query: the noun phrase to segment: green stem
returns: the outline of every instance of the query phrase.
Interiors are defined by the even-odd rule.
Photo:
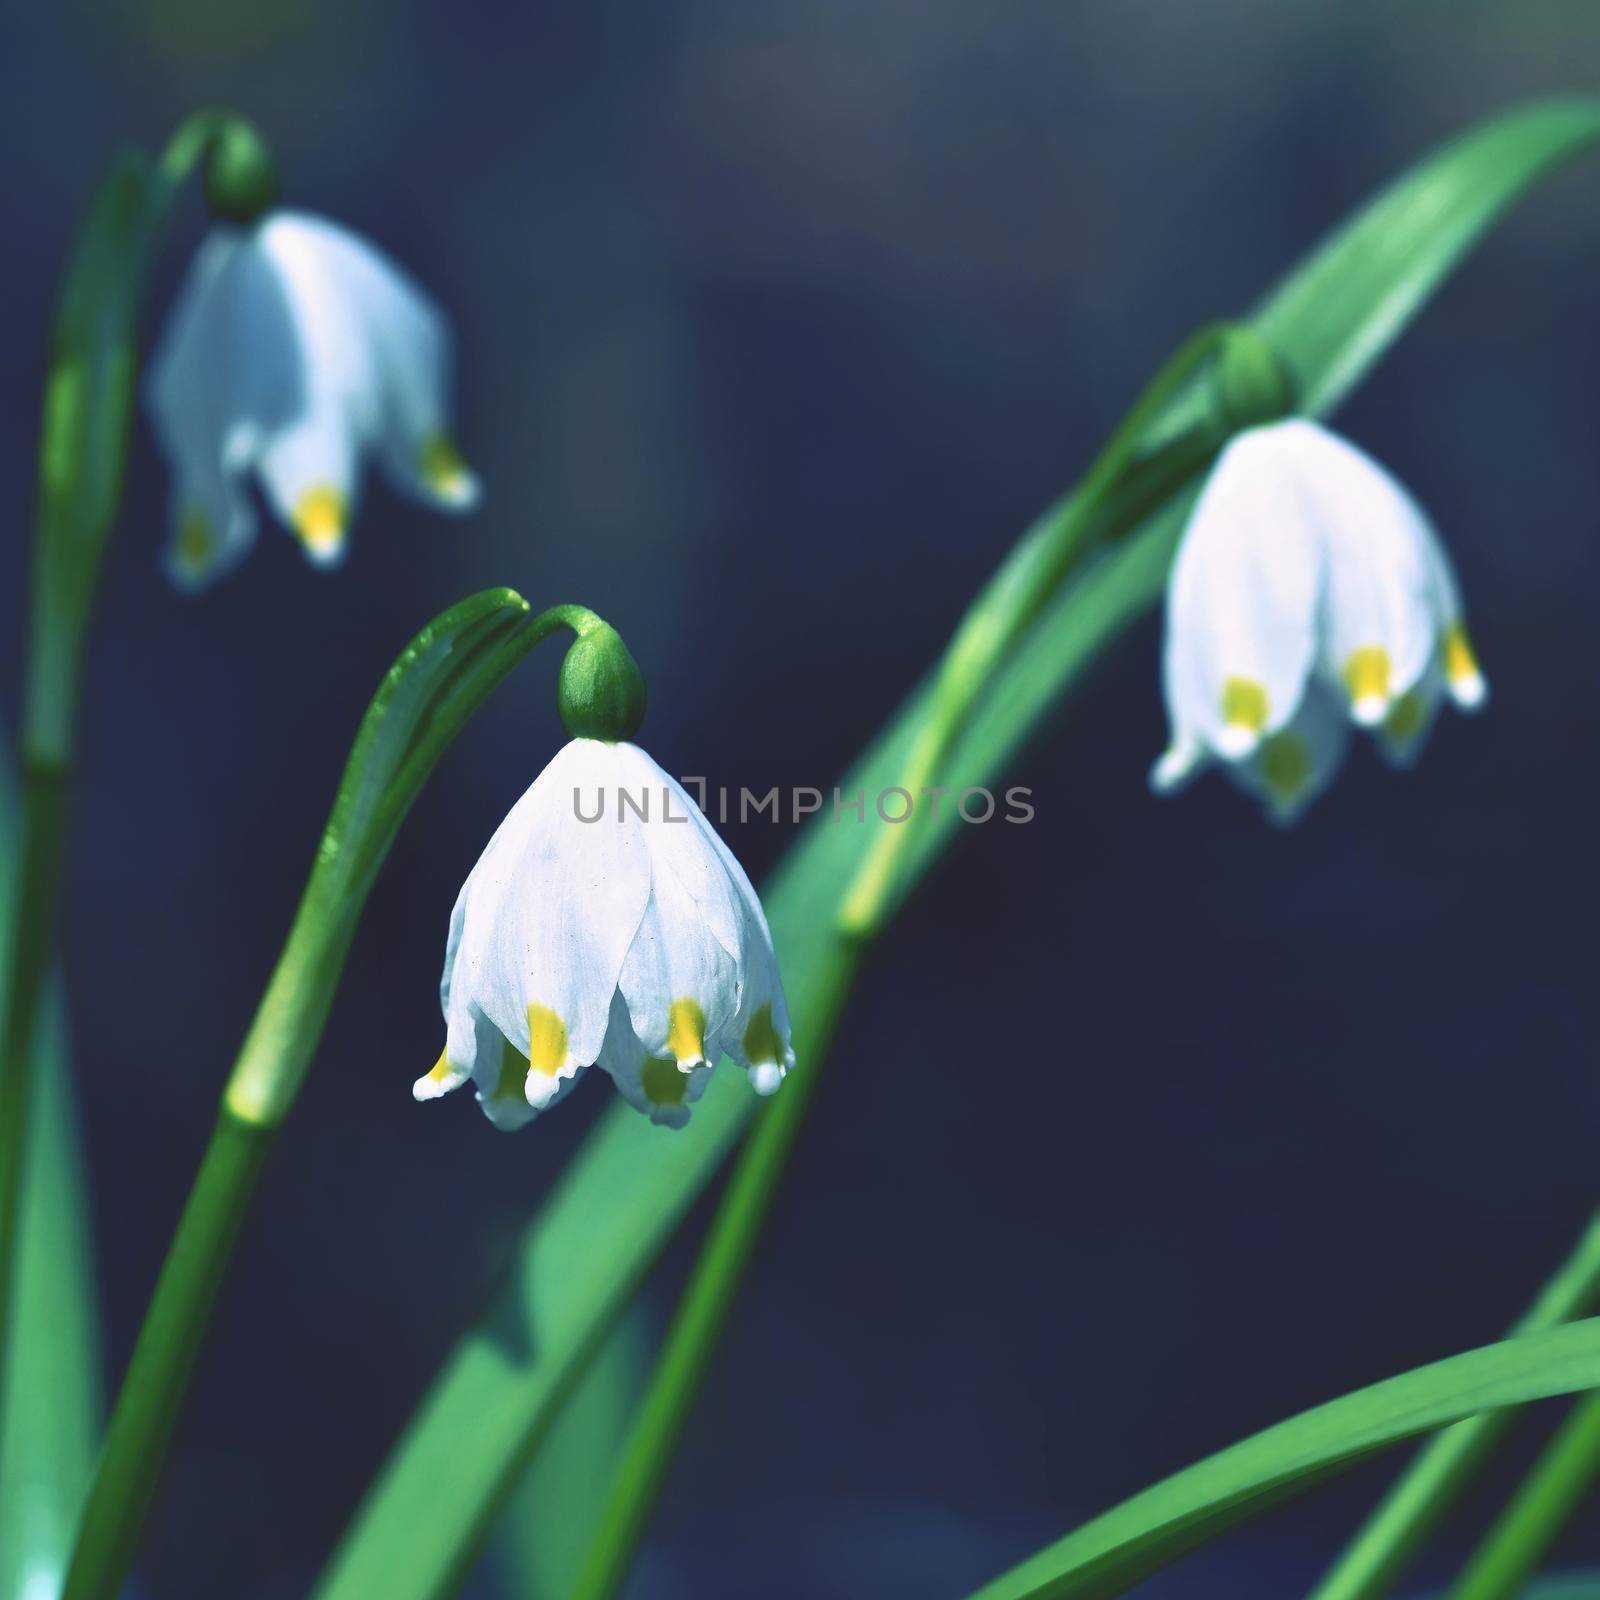
[[[1578,1401],[1450,1590],[1447,1600],[1516,1600],[1600,1473],[1600,1392],[1592,1392]]]
[[[895,882],[910,835],[895,826],[879,832],[845,893],[838,914],[839,937],[816,1042],[806,1045],[806,1072],[791,1076],[778,1100],[760,1115],[741,1152],[673,1321],[579,1581],[575,1600],[607,1600],[619,1591],[650,1518],[690,1411],[772,1202],[822,1067],[823,1057],[867,943],[893,914]],[[899,783],[913,795],[934,777],[995,671],[1075,566],[1093,548],[1101,528],[1135,496],[1122,481],[1154,421],[1230,334],[1229,324],[1203,327],[1183,343],[1141,395],[1094,462],[1081,487],[1044,517],[970,608],[944,656],[926,718],[915,736]],[[1185,437],[1151,453],[1152,481],[1143,490],[1163,496],[1194,471],[1215,441]]]
[[[32,1057],[35,1021],[53,947],[60,871],[67,772],[64,766],[35,761],[25,765],[22,788],[21,877],[12,907],[12,924],[5,982],[4,1019],[0,1026],[0,1190],[0,1360],[11,1321],[11,1302],[17,1289],[13,1267],[19,1235],[19,1216],[24,1194],[21,1178],[26,1130],[30,1120],[34,1073],[26,1068]]]
[[[1310,1600],[1376,1600],[1392,1590],[1411,1558],[1515,1419],[1514,1410],[1487,1411],[1438,1432],[1420,1452],[1314,1590]],[[1542,1331],[1586,1315],[1600,1304],[1600,1216],[1597,1212],[1570,1255],[1510,1332],[1513,1336]]]
[[[441,643],[431,627],[423,631],[384,680],[359,730],[296,917],[224,1090],[219,1119],[174,1235],[113,1411],[79,1530],[62,1600],[113,1600],[127,1578],[201,1343],[261,1166],[301,1087],[320,1040],[365,899],[406,811],[448,739],[493,686],[541,640],[566,627],[581,641],[613,632],[588,608],[560,604],[530,618],[518,596],[516,606],[511,636],[491,635],[498,644],[493,662],[484,663],[464,644],[456,662],[472,682],[448,727],[426,706],[426,682],[413,696],[409,678]],[[492,607],[474,626],[497,627],[501,614]]]
[[[712,1351],[726,1325],[738,1287],[770,1208],[859,964],[861,947],[840,941],[819,1002],[808,1016],[804,1044],[805,1071],[791,1074],[778,1097],[760,1113],[745,1142],[677,1310],[632,1431],[571,1600],[608,1600],[620,1590],[659,1496],[677,1444],[700,1389]]]
[[[23,693],[23,826],[19,888],[10,909],[13,943],[0,994],[0,1353],[6,1348],[13,1308],[17,1220],[34,1059],[33,1041],[44,976],[53,962],[67,791],[81,696],[82,666],[104,552],[119,506],[134,387],[134,323],[151,243],[168,215],[171,197],[207,151],[226,117],[207,112],[182,124],[164,153],[156,182],[140,157],[121,158],[98,191],[68,267],[57,308],[44,396],[31,563],[31,595]]]
[[[275,1130],[243,1121],[224,1110],[211,1137],[160,1276],[108,1429],[63,1596],[115,1595],[120,1592],[197,1353],[238,1229]]]
[[[170,1438],[256,1178],[318,1044],[340,967],[354,927],[354,916],[334,916],[314,874],[223,1096],[222,1106],[161,1271],[115,1404],[87,1500],[62,1600],[115,1596],[121,1592],[166,1456]]]
[[[1002,567],[966,613],[941,660],[927,719],[918,731],[897,786],[912,797],[910,805],[934,779],[993,675],[1067,576],[1094,549],[1102,511],[1115,484],[1143,448],[1151,425],[1202,365],[1216,355],[1232,328],[1221,322],[1199,329],[1177,349],[1135,402],[1092,464],[1081,486]],[[899,870],[913,836],[904,819],[878,830],[841,902],[839,927],[850,938],[868,938],[881,927],[893,901]]]

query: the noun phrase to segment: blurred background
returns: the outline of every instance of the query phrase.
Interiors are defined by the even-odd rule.
[[[0,271],[0,473],[14,504],[0,581],[12,604],[2,686],[11,723],[45,319],[68,240],[115,143],[155,144],[197,104],[229,103],[260,121],[283,163],[286,199],[362,230],[412,270],[456,320],[461,441],[489,490],[478,516],[446,521],[370,486],[345,570],[320,576],[276,528],[223,586],[185,600],[158,575],[168,486],[142,418],[91,664],[64,933],[112,1373],[120,1372],[242,1032],[287,926],[357,716],[400,644],[444,603],[491,583],[594,606],[622,628],[651,683],[647,746],[669,768],[733,785],[829,784],[915,680],[1023,523],[1075,476],[1160,358],[1198,321],[1243,309],[1323,231],[1434,142],[1515,97],[1597,80],[1600,15],[1582,2],[1184,0],[785,0],[559,6],[66,1],[8,18],[0,109],[14,219]],[[1035,789],[1035,826],[967,830],[863,982],[655,1526],[635,1597],[957,1596],[1082,1518],[1214,1448],[1349,1388],[1497,1337],[1600,1202],[1592,1016],[1594,751],[1600,166],[1550,182],[1469,265],[1340,418],[1433,510],[1459,564],[1495,703],[1475,725],[1446,717],[1416,772],[1392,776],[1365,749],[1295,833],[1277,834],[1219,778],[1158,803],[1143,778],[1164,737],[1154,623],[1132,635],[1006,779]],[[512,679],[451,753],[407,824],[366,916],[322,1053],[253,1212],[145,1547],[147,1592],[169,1598],[302,1595],[425,1384],[604,1098],[596,1082],[526,1133],[497,1136],[465,1098],[423,1110],[408,1091],[440,1047],[435,981],[452,897],[495,824],[556,747],[553,648]],[[1400,1461],[1392,1456],[1260,1520],[1141,1593],[1279,1598],[1310,1584]],[[1554,1416],[1536,1412],[1417,1574],[1445,1578]],[[159,317],[204,225],[192,198],[166,245],[150,310]],[[758,881],[792,831],[756,821],[727,833]],[[659,1319],[689,1256],[680,1243],[652,1302]],[[1597,1518],[1562,1553],[1600,1561]],[[472,1580],[480,1600],[510,1594],[491,1564]]]

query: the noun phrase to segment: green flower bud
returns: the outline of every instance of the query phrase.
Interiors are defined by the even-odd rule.
[[[1295,382],[1266,339],[1248,325],[1239,324],[1227,330],[1214,371],[1213,401],[1220,421],[1228,434],[1277,420],[1294,412],[1297,401]]]
[[[630,739],[642,722],[646,707],[646,692],[642,674],[619,634],[610,625],[597,620],[584,628],[568,650],[559,674],[558,709],[562,724],[570,737],[595,739],[613,742]]]
[[[255,222],[277,199],[279,184],[276,165],[262,136],[251,123],[230,117],[212,136],[205,173],[205,196],[212,214],[220,220],[245,225]]]

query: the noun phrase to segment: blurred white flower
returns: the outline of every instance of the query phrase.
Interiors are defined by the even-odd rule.
[[[1156,791],[1173,791],[1215,758],[1280,821],[1291,821],[1336,773],[1347,746],[1347,722],[1376,731],[1387,757],[1401,763],[1415,757],[1445,692],[1464,710],[1481,707],[1488,693],[1466,630],[1456,581],[1443,547],[1423,512],[1396,481],[1366,454],[1309,420],[1292,419],[1242,432],[1224,449],[1201,494],[1179,547],[1167,591],[1164,685],[1171,733],[1169,747],[1151,771]]]
[[[424,294],[386,257],[348,231],[308,214],[276,211],[247,227],[219,224],[207,238],[187,276],[155,352],[147,394],[157,433],[174,473],[172,528],[165,565],[178,586],[197,589],[235,564],[254,543],[256,516],[247,479],[254,472],[272,508],[318,566],[338,563],[357,501],[364,454],[373,450],[396,487],[442,508],[461,512],[477,504],[480,486],[451,441],[448,427],[451,339],[445,320]]]
[[[631,743],[578,738],[565,745],[511,810],[468,877],[452,914],[440,989],[448,1040],[438,1063],[413,1086],[417,1100],[434,1099],[472,1078],[485,1113],[501,1128],[517,1128],[560,1098],[586,1067],[598,1063],[627,1100],[657,1123],[682,1127],[722,1053],[744,1066],[757,1093],[772,1094],[794,1062],[786,1003],[766,920],[749,879],[692,800],[649,756]]]

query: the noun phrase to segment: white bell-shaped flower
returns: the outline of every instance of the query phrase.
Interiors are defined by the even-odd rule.
[[[660,1124],[682,1126],[722,1053],[744,1066],[757,1093],[772,1094],[794,1062],[785,997],[764,913],[745,872],[680,785],[632,743],[576,738],[563,747],[511,810],[469,875],[452,914],[440,991],[448,1037],[439,1061],[413,1087],[418,1100],[436,1098],[472,1078],[486,1114],[498,1127],[515,1128],[555,1102],[585,1068],[598,1063],[628,1101]]]
[[[1291,821],[1336,772],[1344,754],[1348,721],[1375,731],[1391,760],[1413,758],[1445,692],[1464,710],[1482,706],[1488,691],[1472,650],[1449,558],[1425,515],[1400,485],[1370,457],[1310,420],[1290,419],[1242,432],[1224,449],[1199,498],[1179,547],[1167,591],[1164,685],[1171,731],[1169,747],[1151,772],[1152,785],[1162,793],[1176,788],[1215,758],[1284,821]]]
[[[157,433],[174,473],[172,528],[166,559],[169,574],[180,587],[198,588],[234,565],[253,544],[257,523],[248,480],[256,476],[273,511],[300,540],[309,559],[325,567],[339,562],[359,495],[364,455],[372,450],[396,487],[444,509],[461,512],[477,504],[480,487],[451,440],[448,424],[452,351],[449,327],[431,301],[384,255],[343,228],[309,215],[279,210],[246,227],[217,225],[187,275],[155,353],[147,393]]]

